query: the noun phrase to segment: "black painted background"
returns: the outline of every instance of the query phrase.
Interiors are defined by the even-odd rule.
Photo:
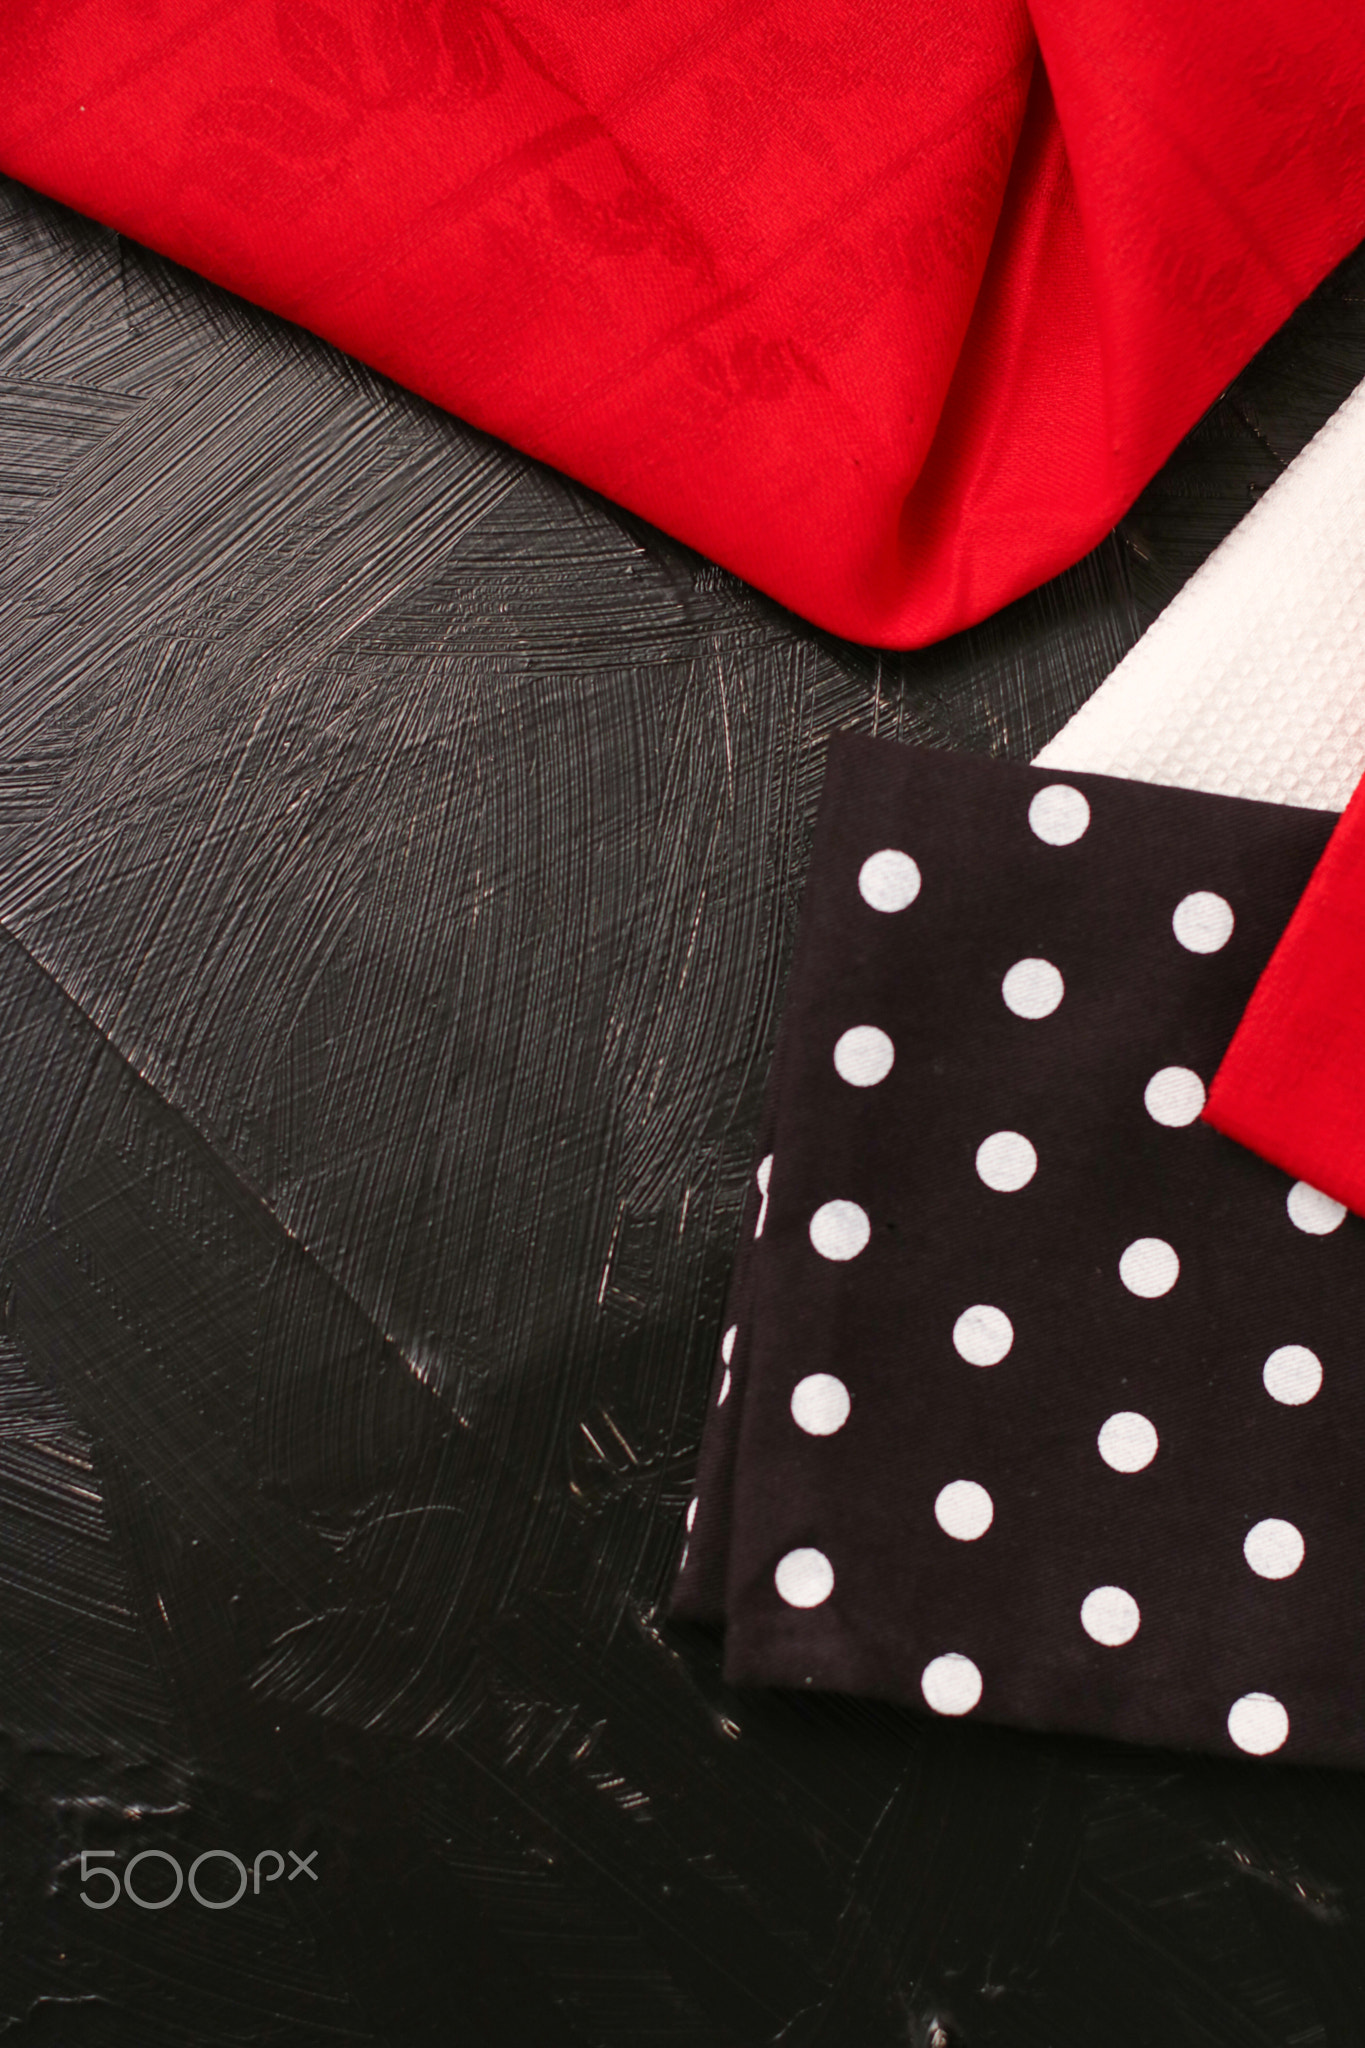
[[[0,188],[0,1218],[0,2031],[15,2044],[363,2044],[594,2048],[946,2048],[1300,2048],[1365,2042],[1365,1782],[938,1724],[855,1701],[728,1692],[712,1640],[662,1623],[828,735],[843,728],[1027,757],[1061,723],[1365,370],[1365,260],[1348,263],[1201,423],[1114,537],[1074,571],[974,631],[919,655],[883,657],[821,637],[672,543],[272,320],[12,186]],[[229,1909],[82,1905],[81,1854],[315,1852],[313,1878],[278,1879]],[[165,1896],[171,1866],[153,1858],[133,1877],[144,1898]],[[220,1860],[198,1882],[220,1899],[236,1878]]]

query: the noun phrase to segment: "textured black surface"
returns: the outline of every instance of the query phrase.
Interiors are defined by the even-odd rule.
[[[842,728],[1027,756],[1066,716],[1365,369],[1365,264],[1347,265],[1193,434],[1114,539],[1067,576],[970,634],[914,657],[880,657],[822,639],[692,556],[276,323],[9,186],[0,199],[0,1095],[6,1324],[0,1356],[0,2023],[18,2044],[712,2044],[1296,2047],[1365,2041],[1365,1784],[939,1724],[847,1700],[727,1691],[714,1642],[659,1619],[693,1475],[707,1381],[828,734]],[[230,1909],[82,1905],[80,1851],[255,1852],[316,1851],[317,1879],[277,1880]],[[169,1869],[152,1861],[133,1880],[153,1898]]]

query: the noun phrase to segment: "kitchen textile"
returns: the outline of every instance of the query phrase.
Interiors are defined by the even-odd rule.
[[[1352,1368],[1365,1300],[1365,1223],[1200,1120],[1207,1082],[1333,828],[1329,813],[845,737],[834,743],[731,1304],[725,1318],[675,1611],[724,1623],[731,1679],[876,1694],[938,1712],[1192,1748],[1362,1765],[1365,1655],[1354,1620],[1365,1592],[1365,1518],[1353,1448],[1365,1423],[1365,1385]]]
[[[872,643],[917,646],[979,619],[1074,561],[1103,536],[1204,408],[1365,230],[1365,12],[1336,0],[1207,0],[1196,10],[1165,0],[777,0],[680,8],[670,0],[355,0],[10,0],[0,14],[0,169],[318,333],[386,374],[630,507],[826,628]]]

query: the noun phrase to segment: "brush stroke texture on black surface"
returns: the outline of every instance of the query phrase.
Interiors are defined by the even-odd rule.
[[[880,656],[821,637],[674,545],[290,330],[13,187],[0,188],[0,1224],[6,1322],[0,1336],[0,2029],[17,2044],[490,2044],[1094,2047],[1308,2048],[1365,2041],[1365,1784],[942,1725],[856,1701],[727,1691],[713,1640],[660,1620],[694,1472],[706,1388],[828,736],[845,729],[1028,757],[1081,700],[1365,370],[1365,262],[1348,263],[1233,387],[1103,548],[1059,581],[957,640],[912,656]],[[83,1906],[80,1854],[270,1849],[316,1855],[317,1880],[270,1883],[229,1910]]]

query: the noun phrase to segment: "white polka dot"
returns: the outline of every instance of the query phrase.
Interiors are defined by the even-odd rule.
[[[1302,1564],[1305,1552],[1304,1539],[1295,1525],[1282,1519],[1268,1518],[1257,1523],[1248,1532],[1243,1545],[1245,1559],[1251,1570],[1262,1578],[1276,1580],[1292,1576]]]
[[[1141,1238],[1130,1244],[1122,1254],[1119,1264],[1120,1277],[1124,1286],[1132,1293],[1143,1298],[1152,1299],[1165,1295],[1175,1286],[1180,1270],[1180,1261],[1170,1244],[1158,1238]]]
[[[727,1367],[724,1373],[720,1390],[717,1399],[717,1406],[723,1405],[729,1395],[731,1388],[732,1378],[730,1369]]]
[[[760,1163],[756,1171],[756,1182],[762,1198],[754,1234],[756,1239],[762,1236],[768,1208],[770,1183],[773,1164],[773,1155],[767,1155]]]
[[[864,1250],[870,1239],[870,1222],[866,1213],[858,1204],[844,1200],[833,1200],[822,1205],[812,1216],[809,1227],[810,1240],[817,1252],[828,1260],[841,1262],[851,1260]]]
[[[1104,1586],[1092,1590],[1081,1604],[1080,1617],[1083,1628],[1094,1641],[1106,1647],[1116,1647],[1130,1642],[1140,1626],[1140,1612],[1136,1601],[1124,1589],[1113,1586]]]
[[[976,1152],[976,1171],[987,1187],[1000,1192],[1017,1192],[1031,1180],[1037,1169],[1037,1154],[1029,1140],[1020,1133],[1012,1131],[999,1131],[984,1140]]]
[[[1065,991],[1063,977],[1055,966],[1043,959],[1027,958],[1016,962],[1006,973],[1001,986],[1002,997],[1012,1013],[1022,1018],[1036,1020],[1052,1015],[1062,1001]]]
[[[818,1373],[802,1378],[793,1390],[790,1405],[793,1418],[802,1430],[814,1436],[828,1436],[842,1428],[849,1416],[851,1405],[848,1389],[839,1378],[830,1374]]]
[[[1288,1345],[1277,1348],[1267,1357],[1263,1370],[1263,1384],[1272,1398],[1284,1405],[1303,1405],[1315,1397],[1322,1386],[1323,1372],[1320,1360],[1309,1348],[1299,1345]]]
[[[1231,907],[1223,897],[1212,892],[1200,891],[1184,897],[1173,912],[1172,925],[1177,942],[1187,950],[1197,954],[1211,954],[1221,949],[1231,937],[1235,920]]]
[[[901,911],[914,901],[920,891],[921,877],[917,864],[910,856],[899,850],[885,849],[869,857],[860,868],[858,883],[860,893],[867,904],[879,912],[892,913]]]
[[[957,1480],[946,1485],[938,1494],[933,1509],[941,1530],[958,1541],[976,1541],[991,1527],[994,1511],[992,1498],[984,1487],[970,1480]]]
[[[1249,1755],[1262,1756],[1278,1750],[1286,1741],[1289,1730],[1289,1717],[1283,1705],[1270,1694],[1253,1692],[1240,1697],[1231,1708],[1227,1723],[1229,1735],[1236,1746]]]
[[[1006,1356],[1012,1346],[1014,1333],[1010,1319],[998,1308],[983,1304],[969,1307],[958,1317],[953,1330],[953,1343],[960,1356],[968,1363],[981,1367],[995,1366]]]
[[[976,1663],[961,1653],[949,1652],[935,1658],[926,1666],[921,1678],[921,1688],[925,1701],[934,1712],[946,1716],[959,1716],[971,1712],[982,1696],[982,1677]]]
[[[728,1365],[732,1360],[738,1332],[737,1326],[730,1326],[725,1333],[722,1341],[721,1352],[723,1362]]]
[[[1147,1417],[1133,1411],[1120,1411],[1110,1416],[1102,1426],[1097,1440],[1100,1455],[1109,1468],[1122,1473],[1135,1473],[1149,1466],[1158,1451],[1158,1431]]]
[[[1205,1102],[1205,1089],[1199,1076],[1190,1069],[1174,1066],[1161,1069],[1151,1077],[1144,1092],[1144,1104],[1149,1114],[1158,1124],[1170,1128],[1179,1128],[1189,1125],[1199,1117]]]
[[[1297,1181],[1289,1191],[1286,1205],[1291,1222],[1301,1231],[1313,1235],[1326,1235],[1338,1228],[1346,1214],[1345,1205],[1309,1185],[1306,1181]]]
[[[874,1026],[855,1026],[844,1032],[834,1047],[834,1065],[840,1077],[852,1086],[866,1088],[880,1083],[891,1071],[895,1056],[893,1041],[885,1032]]]
[[[698,1507],[698,1501],[695,1496],[689,1504],[686,1516],[686,1527],[689,1533],[694,1528]]]
[[[1071,845],[1084,834],[1090,822],[1090,806],[1082,792],[1068,785],[1054,784],[1039,790],[1032,800],[1029,809],[1029,823],[1035,835],[1048,844],[1058,846]]]
[[[786,1554],[776,1567],[775,1582],[778,1593],[786,1604],[799,1608],[811,1608],[822,1604],[831,1594],[834,1584],[834,1573],[829,1559],[816,1548],[799,1548]]]

